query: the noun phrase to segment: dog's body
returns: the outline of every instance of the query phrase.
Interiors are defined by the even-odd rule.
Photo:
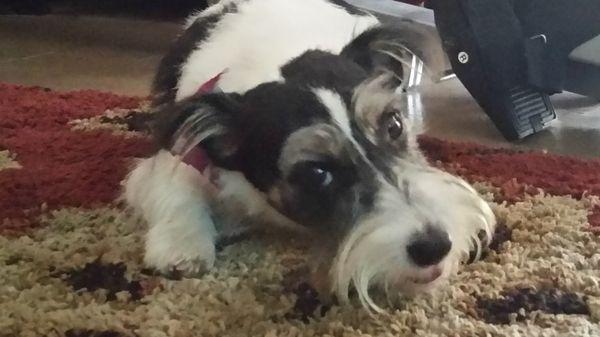
[[[155,104],[161,116],[157,139],[164,149],[138,164],[126,181],[125,199],[149,222],[145,263],[164,272],[176,268],[191,275],[214,265],[216,238],[240,233],[251,223],[266,223],[306,229],[315,236],[315,273],[320,275],[320,291],[335,293],[341,301],[347,299],[349,286],[354,285],[364,306],[376,308],[367,291],[372,284],[401,289],[428,289],[452,272],[467,252],[480,249],[479,233],[484,232],[488,243],[496,221],[489,207],[466,182],[429,166],[419,151],[404,108],[403,95],[396,92],[406,74],[406,63],[417,51],[413,41],[420,36],[407,25],[383,26],[373,17],[335,0],[225,0],[191,17],[184,32],[160,66],[154,88]],[[210,159],[210,164],[185,164],[199,161]]]

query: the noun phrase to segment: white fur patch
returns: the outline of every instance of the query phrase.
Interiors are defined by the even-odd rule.
[[[177,92],[177,101],[195,93],[201,85],[219,73],[226,69],[219,82],[219,87],[226,92],[237,92],[242,93],[264,82],[281,81],[280,67],[309,49],[319,49],[339,53],[346,44],[368,28],[377,24],[379,20],[370,16],[358,16],[347,13],[344,9],[324,0],[249,0],[227,1],[237,5],[237,12],[224,15],[211,31],[209,36],[188,58],[181,70],[181,76]],[[219,12],[225,4],[218,4],[206,10],[210,13]],[[201,17],[206,11],[195,16]]]
[[[366,156],[366,152],[362,145],[356,140],[352,133],[349,116],[349,112],[340,95],[332,90],[321,88],[313,89],[313,91],[325,107],[326,107],[334,121],[340,128],[349,141],[353,144],[355,149],[359,151],[359,152],[365,160],[372,168],[376,170],[375,167]]]
[[[353,137],[350,124],[350,120],[348,114],[348,110],[341,97],[339,94],[331,90],[322,88],[313,89],[313,91],[320,100],[323,105],[327,108],[332,118],[335,122],[349,139],[353,139]]]

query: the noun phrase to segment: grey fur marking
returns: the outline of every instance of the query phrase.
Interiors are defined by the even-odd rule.
[[[410,190],[410,184],[408,180],[406,179],[405,178],[402,182],[402,190],[405,198],[408,205],[412,205],[411,195]]]

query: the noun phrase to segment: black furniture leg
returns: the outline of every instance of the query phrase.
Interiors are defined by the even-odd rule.
[[[529,84],[524,46],[524,36],[510,0],[434,0],[427,3],[434,9],[436,25],[455,73],[467,89],[508,140],[517,140],[542,130],[549,121],[553,120],[556,116],[548,95]]]

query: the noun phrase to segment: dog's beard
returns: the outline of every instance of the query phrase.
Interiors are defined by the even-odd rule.
[[[382,312],[381,308],[371,297],[370,290],[374,288],[381,289],[388,300],[400,294],[407,295],[434,289],[443,283],[456,272],[461,262],[474,252],[478,259],[483,248],[490,241],[495,225],[495,218],[492,211],[486,202],[480,198],[475,190],[461,179],[432,168],[422,168],[422,170],[412,170],[409,175],[411,184],[410,197],[389,186],[379,193],[375,210],[363,217],[342,243],[334,260],[330,273],[333,291],[341,302],[348,302],[350,288],[354,288],[363,307],[369,311]],[[407,252],[407,248],[414,233],[424,230],[428,223],[435,223],[449,235],[452,245],[450,252],[436,265],[425,267],[416,266],[411,260]]]

